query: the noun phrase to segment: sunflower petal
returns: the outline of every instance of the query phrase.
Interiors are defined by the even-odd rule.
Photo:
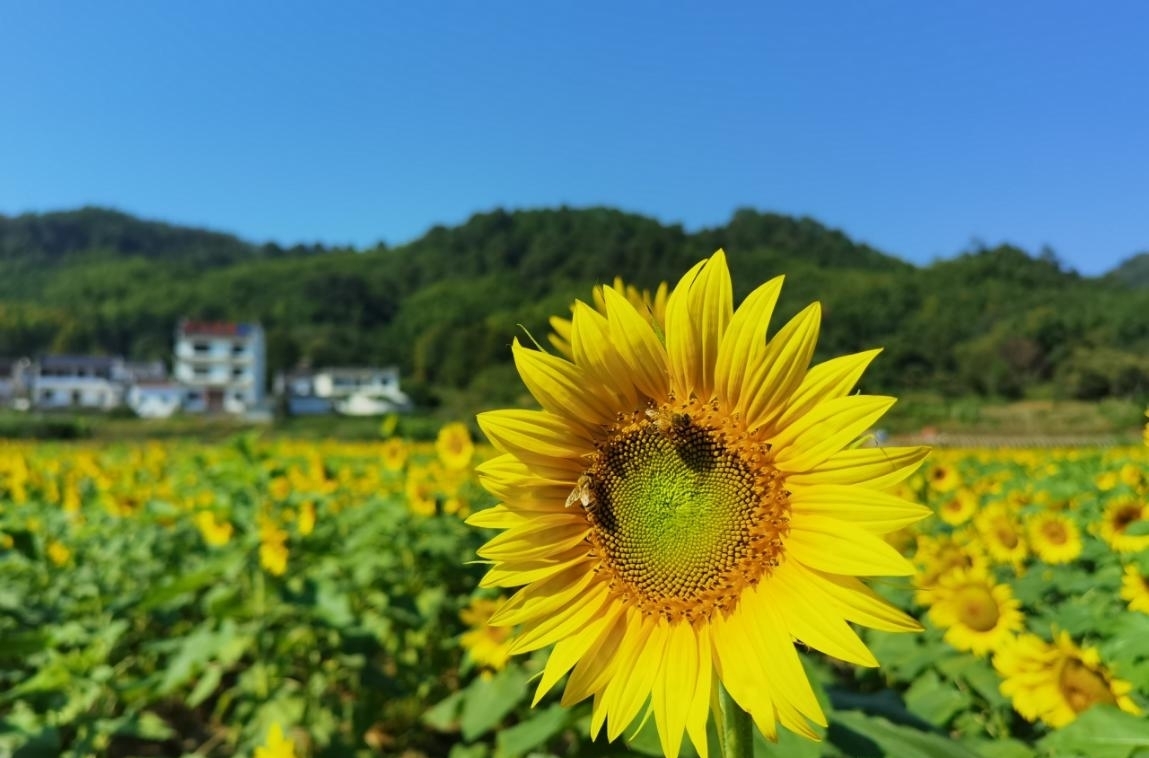
[[[605,288],[604,292],[611,338],[618,347],[619,352],[638,388],[647,397],[659,403],[667,395],[668,383],[666,350],[647,318],[640,314],[626,298],[612,288]]]
[[[802,472],[812,469],[853,442],[895,403],[894,397],[854,395],[825,401],[770,440],[774,450],[775,464],[785,472]]]
[[[734,313],[719,348],[715,373],[715,393],[727,407],[737,407],[747,382],[747,373],[750,367],[759,365],[766,348],[766,336],[773,311],[781,291],[784,278],[779,276],[761,285],[749,294]]]
[[[815,301],[789,320],[770,341],[754,365],[748,367],[744,387],[735,410],[743,414],[747,428],[751,430],[768,425],[784,411],[792,394],[799,386],[805,375],[814,351],[820,329],[821,305]]]
[[[844,521],[824,516],[804,516],[792,520],[786,543],[787,553],[795,559],[811,567],[832,573],[861,576],[913,575],[914,567],[887,542]]]

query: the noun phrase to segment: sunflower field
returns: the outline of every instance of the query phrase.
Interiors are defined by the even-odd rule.
[[[227,444],[155,443],[131,446],[4,444],[0,456],[0,756],[342,755],[563,756],[662,754],[649,725],[612,743],[587,737],[588,706],[564,707],[552,696],[530,707],[543,656],[509,657],[511,633],[485,624],[500,599],[478,585],[484,566],[472,562],[481,537],[462,523],[466,515],[494,504],[470,471],[492,451],[473,447],[465,426],[448,425],[436,445],[392,438],[375,443],[268,443],[242,436]],[[936,515],[890,538],[919,568],[912,581],[882,580],[876,590],[924,622],[923,634],[864,633],[881,666],[862,669],[807,651],[802,661],[829,718],[818,743],[781,731],[777,744],[758,739],[756,754],[787,756],[1132,756],[1149,748],[1149,597],[1149,455],[1144,447],[1112,450],[938,451],[903,487],[931,506]]]
[[[487,411],[475,418],[489,446],[461,421],[443,425],[433,442],[406,440],[388,418],[373,442],[267,440],[252,432],[223,443],[0,443],[0,758],[41,756],[325,758],[391,755],[407,758],[588,758],[625,755],[832,758],[1131,758],[1149,753],[1149,445],[1121,448],[932,451],[920,446],[886,446],[868,433],[895,400],[853,391],[877,349],[812,364],[822,310],[813,302],[766,340],[782,277],[760,284],[736,310],[723,252],[697,264],[676,286],[647,294],[616,281],[553,322],[552,352],[513,342],[515,366],[539,407]]]

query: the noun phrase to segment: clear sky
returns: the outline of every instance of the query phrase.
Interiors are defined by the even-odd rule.
[[[453,224],[491,208],[606,204],[694,228],[723,224],[737,206],[808,215],[888,252],[919,263],[953,255],[976,241],[1050,247],[1082,273],[1098,273],[1149,247],[1149,2],[1100,2],[821,2],[673,3],[659,2],[235,2],[231,0],[38,2],[0,4],[0,212],[9,214],[101,204],[149,217],[231,231],[254,241],[402,244],[436,223]]]

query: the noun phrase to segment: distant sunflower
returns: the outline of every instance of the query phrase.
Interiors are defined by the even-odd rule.
[[[767,326],[781,287],[781,278],[762,284],[734,311],[726,259],[721,251],[689,270],[667,300],[664,331],[613,287],[602,287],[604,313],[576,302],[570,331],[571,361],[514,344],[517,370],[544,410],[507,410],[481,414],[478,423],[501,455],[477,467],[484,484],[503,503],[473,515],[469,524],[503,530],[478,552],[494,564],[481,584],[487,587],[521,587],[490,623],[520,626],[511,652],[523,653],[553,645],[537,690],[536,702],[570,671],[562,702],[570,704],[593,696],[591,733],[617,738],[649,704],[665,755],[677,756],[684,731],[703,756],[712,695],[723,689],[769,739],[777,736],[777,723],[813,739],[825,719],[794,647],[795,640],[847,661],[873,667],[877,662],[847,622],[893,631],[917,630],[918,624],[867,589],[857,576],[908,575],[913,568],[880,536],[929,515],[926,508],[883,492],[909,476],[927,453],[924,448],[865,448],[851,445],[891,406],[893,399],[850,393],[877,350],[838,358],[808,369],[819,329],[820,306],[807,307],[767,341]]]
[[[938,514],[944,522],[953,526],[959,526],[967,522],[976,513],[979,503],[979,497],[973,492],[966,489],[960,489],[951,493],[938,508]]]
[[[1142,574],[1136,565],[1130,564],[1125,567],[1124,572],[1121,591],[1121,598],[1127,601],[1129,610],[1136,611],[1149,614],[1149,576]]]
[[[1055,729],[1071,723],[1078,714],[1097,704],[1110,704],[1137,716],[1141,711],[1128,695],[1133,689],[1129,682],[1115,678],[1102,662],[1096,648],[1079,648],[1065,632],[1061,632],[1054,644],[1049,644],[1032,634],[1020,635],[994,656],[993,663],[1003,680],[1000,686],[1001,692],[1012,699],[1015,710],[1029,721],[1041,720]]]
[[[1076,559],[1082,551],[1083,546],[1078,525],[1070,518],[1057,512],[1044,512],[1031,517],[1027,520],[1026,525],[1029,541],[1034,553],[1044,562],[1051,565],[1067,563]]]
[[[474,598],[466,609],[460,611],[459,617],[470,629],[461,635],[460,642],[474,664],[487,671],[500,671],[505,667],[510,657],[510,629],[492,626],[488,622],[500,605],[500,601],[488,598]]]
[[[956,489],[961,485],[961,476],[953,465],[937,464],[930,469],[928,475],[928,480],[930,488],[937,492],[946,493],[951,492]]]
[[[951,534],[938,536],[928,535],[919,535],[913,561],[917,569],[914,580],[917,591],[915,595],[915,602],[921,605],[931,605],[933,597],[932,593],[941,577],[957,569],[967,570],[988,568],[989,560],[976,536],[969,526]]]
[[[1113,499],[1109,502],[1104,511],[1096,532],[1117,552],[1122,553],[1138,552],[1149,548],[1149,510],[1149,506],[1135,498],[1126,496]],[[1130,533],[1135,525],[1139,528],[1136,532]]]
[[[396,437],[392,437],[383,442],[380,449],[380,454],[384,468],[390,471],[399,471],[403,469],[407,461],[409,450],[408,443],[401,438]]]
[[[931,594],[932,600],[928,613],[931,621],[945,631],[944,640],[960,651],[969,651],[980,656],[997,649],[1022,627],[1024,621],[1019,602],[1013,595],[1009,585],[995,583],[984,569],[955,569],[942,576]]]
[[[438,458],[445,468],[450,471],[460,471],[469,468],[474,452],[474,447],[470,433],[464,423],[455,422],[446,424],[439,430],[435,445]]]
[[[999,564],[1011,564],[1015,569],[1021,566],[1028,554],[1028,548],[1023,531],[1014,514],[1005,504],[999,502],[986,507],[975,518],[974,523],[991,558]]]

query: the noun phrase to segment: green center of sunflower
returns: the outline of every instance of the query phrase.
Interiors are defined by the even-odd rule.
[[[781,476],[765,459],[769,446],[738,429],[731,419],[718,417],[711,405],[692,402],[674,409],[663,408],[626,419],[611,429],[595,455],[587,474],[592,495],[587,511],[593,545],[617,592],[649,613],[693,621],[732,610],[745,586],[754,585],[779,562],[790,509]]]

